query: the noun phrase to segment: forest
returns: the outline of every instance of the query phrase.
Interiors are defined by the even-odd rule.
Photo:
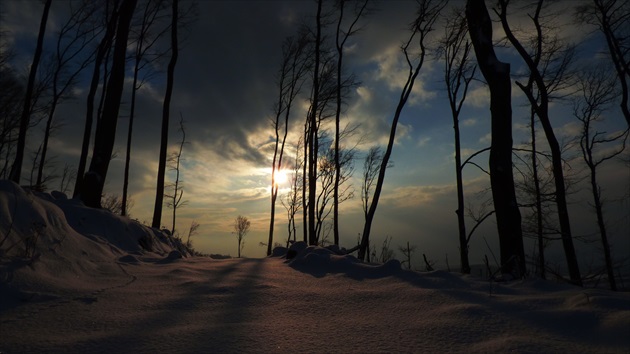
[[[630,3],[619,0],[550,1],[482,0],[412,0],[413,20],[404,25],[403,37],[389,39],[396,49],[396,77],[390,77],[391,106],[384,112],[378,136],[370,136],[370,117],[358,117],[354,108],[367,95],[356,52],[371,40],[365,34],[390,3],[370,0],[317,0],[299,5],[310,10],[291,23],[291,31],[273,51],[276,67],[264,68],[274,79],[264,83],[265,100],[256,124],[243,120],[238,126],[243,141],[253,140],[252,126],[265,127],[261,144],[243,148],[235,138],[210,142],[224,156],[240,153],[270,174],[258,200],[266,206],[254,218],[266,255],[300,241],[310,245],[327,246],[366,262],[383,262],[392,257],[391,237],[380,245],[373,231],[382,204],[392,198],[388,175],[413,166],[400,155],[404,137],[409,135],[409,111],[419,120],[440,120],[449,125],[450,194],[455,202],[446,216],[457,232],[439,237],[452,239],[455,269],[466,275],[481,258],[470,259],[471,242],[482,244],[485,266],[496,279],[563,278],[575,285],[595,284],[614,290],[628,289],[630,254],[627,249],[630,218],[630,155],[626,146],[630,129]],[[103,209],[128,218],[141,182],[150,202],[141,204],[152,220],[144,223],[165,234],[193,254],[207,228],[199,213],[178,224],[178,215],[203,202],[192,186],[207,183],[187,174],[192,165],[208,165],[209,181],[219,168],[188,152],[200,151],[205,139],[196,139],[202,118],[181,107],[187,96],[177,92],[188,85],[177,77],[188,70],[182,56],[202,49],[193,40],[196,26],[205,21],[204,4],[181,0],[37,1],[39,24],[33,44],[14,40],[11,26],[1,25],[0,70],[0,177],[37,193],[61,192],[91,208]],[[424,239],[401,240],[394,236],[402,263],[412,270],[412,255],[431,271],[439,254],[424,254]],[[471,101],[479,91],[485,99],[478,115],[486,117],[484,147],[471,146],[466,135]],[[231,213],[219,212],[223,230],[237,234],[240,259],[249,226],[247,211],[230,208]],[[418,96],[430,71],[442,101],[439,116],[422,116]],[[3,222],[0,237],[0,257],[11,258],[25,253],[32,239],[15,240]],[[481,241],[479,229],[492,229],[496,254]],[[581,29],[588,37],[568,39],[566,27]],[[560,250],[562,266],[548,260],[551,246]],[[559,122],[570,119],[574,134],[568,139]],[[608,185],[609,175],[624,176],[625,185]],[[143,160],[151,161],[144,175],[133,174]],[[7,23],[6,2],[0,9],[0,23]],[[588,206],[588,213],[574,214],[575,204]],[[591,225],[592,233],[575,226],[577,221]],[[64,134],[73,135],[74,145],[63,144]],[[136,152],[135,148],[149,141],[151,148]],[[482,186],[471,185],[470,172]],[[28,62],[19,54],[28,47]],[[348,222],[349,209],[358,217]],[[230,247],[238,244],[231,233]],[[205,33],[209,39],[222,33]],[[351,235],[344,223],[354,227]]]

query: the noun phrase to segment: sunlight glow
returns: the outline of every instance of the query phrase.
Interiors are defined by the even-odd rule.
[[[277,185],[281,185],[287,182],[288,180],[287,171],[283,170],[280,170],[275,173],[275,184]]]

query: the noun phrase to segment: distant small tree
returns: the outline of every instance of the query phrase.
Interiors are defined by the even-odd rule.
[[[251,223],[248,218],[240,215],[235,219],[234,226],[234,233],[236,234],[238,243],[238,258],[242,257],[241,256],[241,252],[244,246],[243,238],[245,237],[249,230]]]
[[[412,268],[411,257],[416,248],[416,246],[410,246],[410,244],[407,240],[406,247],[399,247],[399,251],[403,254],[404,258],[405,258],[402,263],[406,263],[407,265],[407,269],[411,270]]]
[[[59,187],[59,191],[63,193],[67,193],[70,189],[70,185],[73,183],[76,178],[76,169],[70,165],[66,163],[64,166]]]
[[[384,240],[380,251],[380,255],[377,259],[382,263],[384,263],[394,258],[394,250],[390,247],[392,238],[391,236],[387,236]]]
[[[192,244],[191,237],[192,237],[198,233],[198,229],[200,226],[200,225],[197,221],[193,220],[192,221],[189,230],[187,239],[186,244],[186,245],[188,248],[192,248]]]
[[[119,195],[111,194],[103,194],[101,201],[101,208],[108,210],[114,214],[121,215],[122,207],[122,200]],[[126,209],[128,212],[126,216],[130,217],[129,211],[132,209],[134,203],[133,199],[130,198],[126,200]]]

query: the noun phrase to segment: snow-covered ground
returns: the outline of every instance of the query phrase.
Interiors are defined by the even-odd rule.
[[[157,231],[103,211],[91,210],[58,194],[32,194],[7,181],[0,181],[0,319],[0,353],[181,352],[185,353],[260,352],[347,353],[400,352],[439,353],[443,352],[630,353],[630,293],[581,288],[536,278],[495,284],[476,277],[440,271],[421,273],[401,270],[398,262],[394,261],[381,265],[368,265],[326,249],[311,247],[303,249],[290,262],[280,256],[261,259],[214,259],[202,257],[177,257],[176,245]]]

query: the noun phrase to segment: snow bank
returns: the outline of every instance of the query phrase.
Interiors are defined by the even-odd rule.
[[[134,220],[116,215],[106,210],[87,208],[80,201],[69,199],[61,192],[41,193],[26,190],[9,180],[0,180],[0,281],[6,289],[7,284],[33,293],[20,295],[21,297],[41,295],[43,291],[52,292],[69,288],[96,286],[106,280],[108,276],[122,272],[117,262],[128,263],[131,257],[149,254],[153,257],[162,258],[175,249],[181,252],[173,241],[159,231],[142,225]]]

